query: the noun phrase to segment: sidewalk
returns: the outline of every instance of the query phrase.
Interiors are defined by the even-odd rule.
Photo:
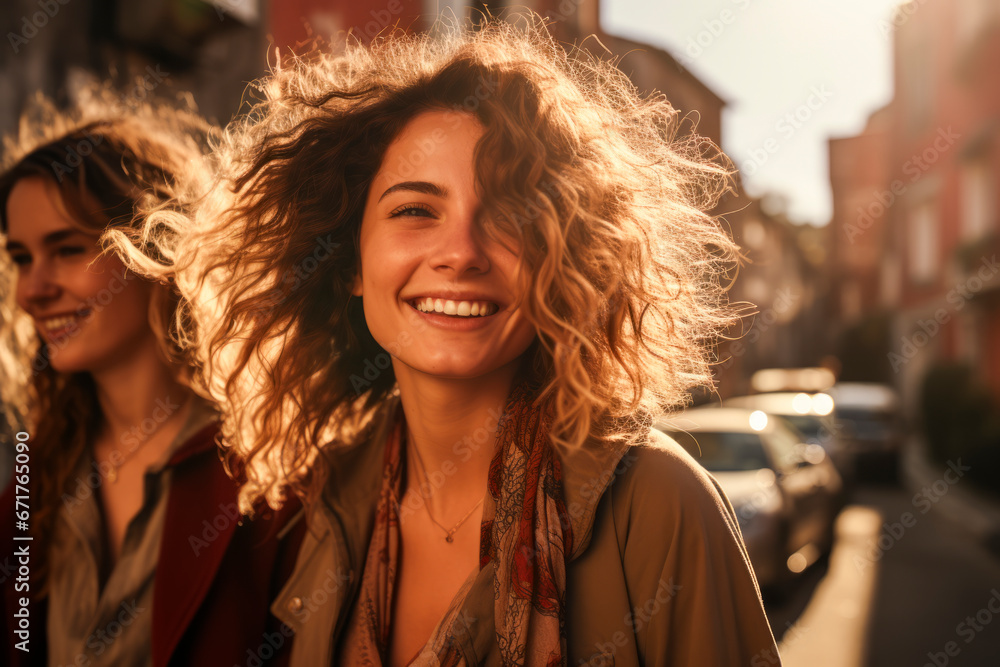
[[[915,495],[920,494],[930,502],[934,512],[949,522],[959,526],[994,555],[1000,558],[1000,501],[989,496],[964,478],[956,479],[956,473],[948,465],[931,461],[924,440],[917,435],[903,449],[900,465],[901,482],[906,490]]]

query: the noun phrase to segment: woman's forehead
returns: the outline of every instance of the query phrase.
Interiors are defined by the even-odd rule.
[[[374,182],[376,196],[381,196],[384,190],[402,181],[425,181],[439,184],[447,191],[447,182],[464,185],[471,184],[474,179],[473,170],[469,168],[473,163],[476,145],[485,130],[472,113],[434,110],[424,112],[413,118],[403,129],[388,148]]]
[[[23,236],[45,235],[51,232],[71,227],[71,218],[60,193],[57,187],[47,178],[32,175],[19,179],[12,187],[5,203],[8,227],[7,234],[14,239]]]
[[[44,238],[58,232],[68,230],[88,236],[95,236],[81,226],[80,222],[71,212],[60,189],[54,181],[41,175],[30,175],[18,180],[11,189],[6,202],[5,218],[7,225],[6,233],[9,239],[29,241]],[[85,192],[83,203],[94,210],[99,210],[99,203],[90,194]]]
[[[476,116],[468,112],[436,109],[421,112],[409,120],[390,145],[386,154],[393,153],[411,152],[415,147],[424,156],[432,156],[448,151],[453,151],[457,146],[468,143],[470,148],[474,148],[476,142],[483,133],[484,128]]]

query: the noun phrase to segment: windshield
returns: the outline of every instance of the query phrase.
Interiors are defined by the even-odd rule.
[[[838,409],[836,414],[839,421],[849,427],[852,434],[856,437],[862,439],[875,439],[890,438],[894,433],[896,426],[895,416],[891,413],[862,409]]]
[[[759,435],[754,433],[712,432],[701,431],[692,433],[670,431],[667,433],[692,454],[707,470],[717,472],[755,470],[768,467],[768,461]]]
[[[795,429],[807,438],[807,442],[812,443],[821,444],[831,436],[830,430],[821,418],[815,416],[805,415],[780,415],[793,425]]]

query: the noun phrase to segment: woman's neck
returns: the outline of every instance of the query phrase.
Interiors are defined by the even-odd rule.
[[[428,501],[441,514],[446,507],[463,507],[483,496],[490,466],[495,450],[498,422],[508,398],[519,366],[516,362],[503,367],[486,376],[469,379],[442,378],[421,373],[394,361],[394,368],[399,385],[401,401],[406,419],[408,451],[416,450],[419,459],[407,465],[407,486],[430,483],[432,496]]]
[[[97,396],[103,417],[98,446],[121,452],[141,446],[149,450],[143,458],[156,458],[176,436],[190,408],[191,389],[176,380],[175,373],[159,355],[155,339],[151,337],[137,348],[111,366],[92,373],[97,389]]]

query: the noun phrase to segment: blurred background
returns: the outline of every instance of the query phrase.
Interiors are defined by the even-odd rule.
[[[737,512],[786,666],[1000,665],[1000,203],[1000,0],[816,0],[807,3],[790,0],[540,0],[515,3],[548,17],[555,37],[613,59],[642,92],[658,90],[728,153],[739,171],[737,191],[717,209],[748,258],[731,291],[732,300],[754,303],[755,311],[717,350],[717,391],[696,396],[697,407],[661,424],[721,480]],[[12,132],[26,103],[39,91],[66,105],[95,78],[114,80],[125,102],[149,95],[192,98],[203,115],[222,125],[239,111],[248,83],[266,72],[280,50],[305,51],[310,39],[349,30],[364,42],[388,26],[424,31],[441,11],[500,10],[510,3],[416,0],[143,0],[7,0],[0,11],[0,133]],[[9,369],[11,350],[0,350],[0,368]],[[9,478],[9,459],[2,459],[0,480]]]

